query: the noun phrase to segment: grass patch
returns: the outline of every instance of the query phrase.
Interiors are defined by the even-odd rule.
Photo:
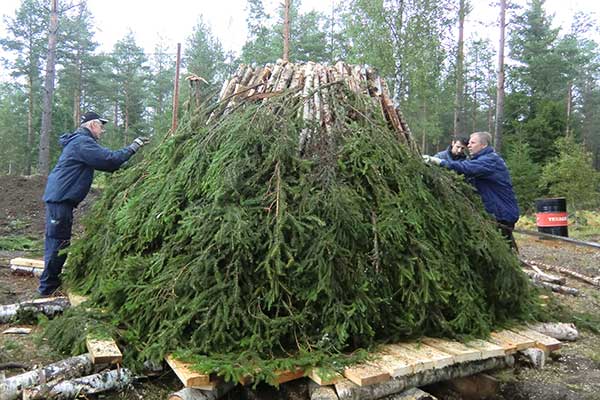
[[[43,240],[27,236],[9,236],[5,237],[0,237],[0,250],[5,251],[20,251],[37,252],[41,253],[43,250]]]

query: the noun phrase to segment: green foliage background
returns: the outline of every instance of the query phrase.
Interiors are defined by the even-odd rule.
[[[102,317],[127,345],[126,364],[137,365],[147,359],[159,360],[168,352],[181,351],[204,371],[214,370],[234,380],[251,370],[260,370],[257,380],[269,380],[274,370],[290,365],[335,367],[351,361],[339,354],[378,343],[425,335],[444,336],[485,336],[491,329],[514,319],[528,319],[532,304],[530,289],[516,258],[487,215],[472,188],[445,170],[424,165],[419,155],[408,149],[388,126],[377,104],[338,85],[330,88],[335,123],[329,132],[301,120],[302,100],[288,93],[263,103],[245,105],[221,119],[206,123],[206,115],[191,112],[176,132],[136,164],[116,175],[86,220],[86,235],[72,245],[66,279],[69,288],[92,296],[91,306],[103,309]],[[49,323],[53,338],[63,349],[74,348],[59,332],[73,329],[84,337],[87,324],[70,314]],[[299,134],[306,128],[312,132],[310,143],[301,156],[298,150]]]

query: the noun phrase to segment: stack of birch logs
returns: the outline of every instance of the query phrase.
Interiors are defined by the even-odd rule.
[[[279,60],[275,63],[257,67],[241,65],[230,79],[224,82],[218,97],[219,105],[210,115],[209,122],[232,111],[245,101],[266,100],[270,97],[285,93],[292,93],[304,102],[301,112],[306,125],[322,128],[325,133],[329,133],[335,118],[330,99],[337,94],[330,90],[334,85],[345,84],[352,91],[356,93],[368,94],[374,102],[379,103],[383,114],[400,139],[404,140],[414,151],[417,147],[411,137],[410,129],[400,110],[391,100],[386,82],[371,68],[366,66],[351,66],[341,61],[332,66],[328,66],[312,62],[297,64]],[[316,130],[306,128],[300,133],[299,146],[301,153]]]

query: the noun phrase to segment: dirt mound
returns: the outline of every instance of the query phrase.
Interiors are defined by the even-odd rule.
[[[21,176],[5,175],[0,177],[0,225],[0,236],[22,235],[39,236],[44,234],[44,204],[42,197],[46,182],[46,177],[38,175],[28,176]]]

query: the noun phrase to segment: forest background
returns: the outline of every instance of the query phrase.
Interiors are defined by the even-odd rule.
[[[492,43],[483,32],[463,38],[464,21],[473,8],[469,0],[350,0],[333,6],[330,13],[300,11],[300,0],[291,0],[290,4],[290,62],[334,63],[339,60],[373,66],[385,78],[423,153],[431,154],[447,146],[452,135],[484,130],[494,134],[494,146],[507,159],[522,210],[532,210],[534,199],[544,196],[566,196],[571,209],[595,208],[600,204],[600,55],[598,27],[590,15],[576,13],[569,29],[555,27],[543,0],[530,0],[525,4],[489,5],[500,17],[505,14],[506,43]],[[0,174],[27,175],[48,173],[60,153],[57,137],[76,128],[81,112],[92,109],[111,118],[102,144],[114,148],[123,146],[139,135],[161,137],[171,129],[176,55],[170,50],[172,44],[159,41],[151,53],[142,47],[131,31],[116,42],[110,51],[102,51],[95,38],[97,29],[87,0],[22,0],[14,14],[3,19],[6,35],[0,39],[6,80],[0,84]],[[202,94],[208,98],[217,94],[223,81],[242,63],[267,64],[282,57],[285,3],[267,8],[262,0],[246,0],[247,39],[239,54],[226,50],[201,15],[183,45],[180,105],[190,97],[185,77],[196,74],[206,80]],[[498,49],[504,49],[507,55],[499,60]]]

